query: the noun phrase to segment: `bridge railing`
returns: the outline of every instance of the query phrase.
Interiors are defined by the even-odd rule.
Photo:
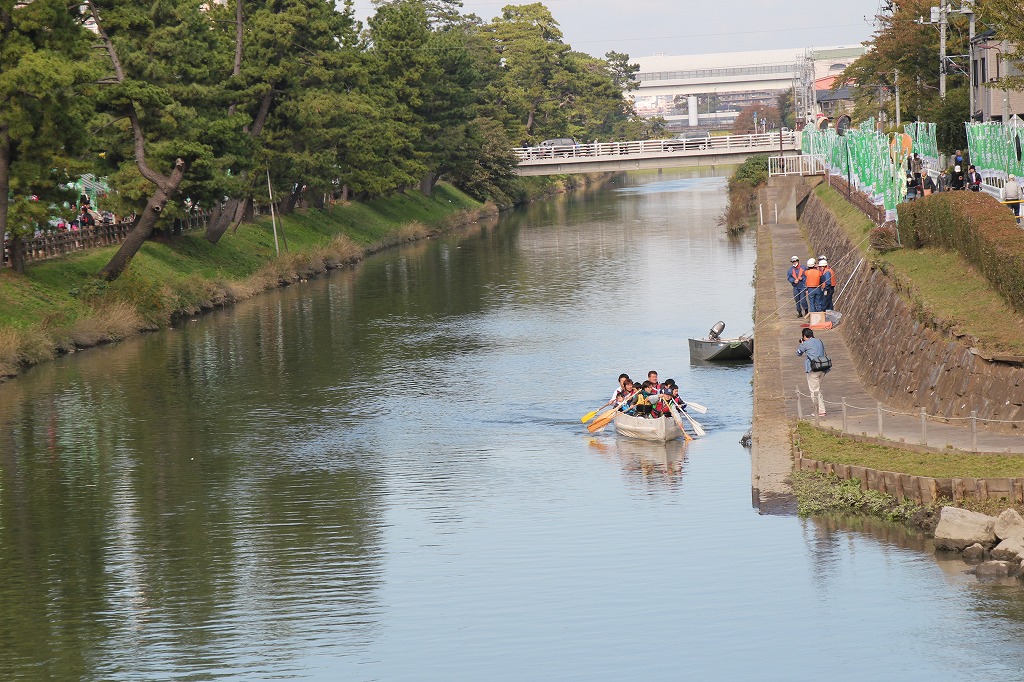
[[[719,136],[704,138],[678,139],[674,138],[651,140],[614,142],[604,142],[562,146],[513,148],[513,152],[521,162],[578,158],[610,157],[628,155],[670,154],[681,152],[706,152],[710,150],[736,150],[759,149],[767,152],[784,147],[792,149],[797,145],[797,132],[772,132],[763,134]]]
[[[803,176],[822,175],[826,173],[825,155],[802,154],[787,156],[769,156],[769,177],[796,175]]]

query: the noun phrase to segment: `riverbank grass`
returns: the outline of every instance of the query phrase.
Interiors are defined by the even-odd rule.
[[[917,451],[863,442],[801,422],[797,424],[793,441],[801,449],[804,457],[830,463],[866,467],[874,469],[935,478],[995,478],[1024,476],[1024,457],[1017,455],[983,454],[958,451],[943,452]]]
[[[72,349],[118,340],[144,330],[168,325],[175,315],[186,314],[247,298],[283,283],[361,259],[368,252],[438,233],[498,210],[492,205],[483,205],[453,187],[441,183],[430,198],[413,191],[371,202],[339,205],[327,210],[311,210],[282,216],[276,224],[281,255],[276,253],[272,223],[268,215],[225,234],[218,244],[208,243],[198,231],[167,241],[148,241],[122,276],[110,284],[95,276],[119,247],[93,249],[30,264],[24,276],[5,269],[0,278],[0,375],[14,375],[19,367],[35,364]]]
[[[973,344],[987,354],[1024,356],[1024,320],[973,266],[956,253],[937,248],[901,249],[880,254],[869,248],[866,238],[874,224],[832,187],[822,184],[814,191],[833,213],[851,239],[865,255],[881,265],[913,305],[920,319],[939,326],[954,335],[971,337]]]

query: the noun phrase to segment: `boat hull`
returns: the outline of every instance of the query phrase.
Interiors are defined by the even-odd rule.
[[[739,338],[713,340],[703,339],[689,339],[689,349],[691,359],[710,361],[747,360],[752,358],[754,345],[754,337],[741,337]]]
[[[614,425],[618,434],[629,438],[657,442],[668,442],[683,437],[683,432],[672,418],[668,417],[654,418],[635,417],[624,414],[619,414],[614,419]]]

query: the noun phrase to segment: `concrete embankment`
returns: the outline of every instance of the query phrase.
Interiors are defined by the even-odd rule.
[[[817,421],[823,426],[852,434],[877,436],[893,444],[915,443],[935,448],[997,452],[1024,452],[1024,441],[1017,432],[982,428],[972,432],[969,420],[945,421],[977,410],[978,417],[1004,419],[1021,418],[1024,370],[1011,364],[988,361],[918,321],[891,281],[862,255],[817,196],[790,181],[772,187],[763,199],[778,202],[780,219],[794,218],[798,205],[807,238],[795,221],[758,227],[755,307],[756,349],[755,353],[752,485],[756,491],[785,494],[783,482],[794,463],[789,425],[798,415],[801,399],[804,415],[811,413],[802,359],[794,354],[804,320],[798,319],[786,275],[791,255],[825,254],[836,264],[841,287],[850,283],[835,308],[844,314],[839,329],[817,331],[835,365],[822,384],[828,413]],[[811,460],[801,460],[801,467],[860,477],[867,487],[928,503],[939,495],[983,499],[999,496],[1016,499],[1022,491],[1021,482],[1009,479],[906,480],[898,473],[819,465]]]

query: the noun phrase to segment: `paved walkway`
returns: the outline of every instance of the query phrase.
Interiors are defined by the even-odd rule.
[[[814,419],[804,371],[804,359],[795,354],[804,320],[798,319],[789,284],[786,279],[790,256],[796,255],[805,261],[811,254],[797,224],[790,223],[771,226],[771,248],[777,309],[777,323],[769,324],[760,305],[758,310],[757,333],[758,342],[773,344],[778,351],[782,373],[786,415],[791,418],[798,417],[797,390],[804,395],[801,401],[804,418]],[[821,425],[855,434],[879,437],[878,402],[861,382],[841,331],[841,324],[836,330],[815,330],[815,336],[823,341],[833,364],[833,370],[827,374],[822,383],[822,393],[826,401],[827,416],[819,418]],[[922,440],[922,421],[919,415],[894,414],[906,411],[883,405],[881,436],[889,440],[917,445],[925,444],[933,448],[950,448],[972,451],[972,432],[968,421],[944,423],[929,419],[926,423],[926,440]],[[979,421],[976,437],[977,451],[1024,453],[1024,436],[986,430]],[[843,416],[843,402],[847,405],[845,426]]]

